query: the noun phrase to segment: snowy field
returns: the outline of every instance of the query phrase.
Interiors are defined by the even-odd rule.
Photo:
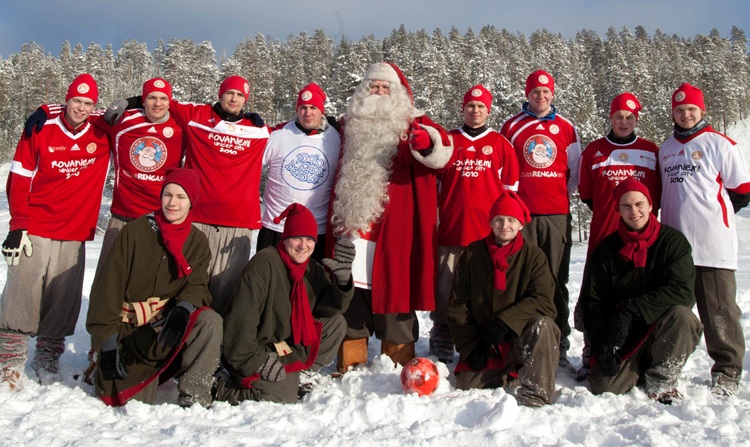
[[[517,406],[514,398],[502,390],[456,391],[452,365],[438,364],[442,376],[438,390],[427,398],[402,393],[399,370],[387,357],[379,356],[379,342],[371,339],[370,350],[371,367],[356,370],[336,379],[322,376],[317,387],[297,405],[248,402],[236,407],[217,402],[212,408],[178,408],[175,382],[161,386],[157,405],[149,406],[134,401],[121,408],[109,408],[93,396],[91,387],[72,378],[86,368],[90,341],[84,326],[88,297],[101,241],[99,237],[88,245],[83,305],[75,336],[67,338],[67,348],[61,360],[62,382],[46,386],[37,385],[34,371],[27,366],[24,389],[15,394],[0,390],[0,446],[126,446],[130,445],[229,446],[534,446],[546,445],[728,446],[750,445],[750,373],[744,372],[738,395],[727,398],[714,396],[708,391],[710,362],[703,341],[687,362],[678,387],[685,397],[678,405],[666,406],[651,400],[638,388],[622,396],[593,396],[585,383],[577,383],[569,371],[558,370],[554,404],[538,410]],[[750,347],[750,211],[744,210],[739,214],[740,250],[737,302],[743,310],[742,325]],[[569,286],[571,299],[578,296],[587,245],[574,245]],[[728,133],[746,149],[750,148],[750,123],[731,128]],[[9,216],[3,181],[0,187],[0,237],[4,238]],[[430,320],[423,313],[417,355],[426,356]],[[570,358],[574,366],[580,366],[581,334],[573,331]],[[5,282],[6,264],[0,261],[0,286]],[[0,178],[6,179],[8,166],[0,167]],[[750,369],[750,356],[745,356],[744,369]]]

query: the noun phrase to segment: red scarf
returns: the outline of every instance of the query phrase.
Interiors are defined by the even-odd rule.
[[[490,233],[485,240],[491,258],[493,262],[494,272],[494,288],[497,290],[506,290],[506,272],[509,268],[507,258],[516,253],[523,247],[524,241],[520,231],[511,243],[501,246],[497,246],[493,232]]]
[[[619,219],[618,224],[617,232],[624,244],[623,248],[618,253],[627,261],[632,261],[635,268],[641,268],[646,266],[647,256],[647,249],[655,242],[658,237],[661,224],[653,214],[651,214],[648,222],[644,229],[640,232],[631,230],[627,227],[623,219]]]
[[[282,240],[276,247],[282,261],[288,272],[288,276],[292,281],[292,287],[290,298],[292,309],[291,321],[294,344],[301,344],[305,346],[310,346],[318,340],[318,336],[315,327],[310,305],[309,299],[303,278],[309,259],[300,264],[295,263],[291,257],[286,251]]]
[[[178,267],[178,278],[181,278],[191,273],[192,269],[185,257],[183,253],[183,247],[192,229],[192,218],[189,211],[185,220],[179,224],[170,224],[163,213],[162,209],[159,209],[154,212],[155,219],[160,231],[165,246],[167,250],[173,257]]]

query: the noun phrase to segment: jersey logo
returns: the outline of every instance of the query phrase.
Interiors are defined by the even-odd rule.
[[[603,157],[603,154],[599,151],[597,149],[597,151],[594,156],[594,158]]]
[[[560,130],[558,125],[554,124],[549,127],[550,133],[552,133],[554,135],[558,134]]]
[[[540,123],[541,124],[538,124],[535,130],[545,130],[544,126]]]
[[[489,145],[482,147],[482,153],[485,155],[491,155],[493,151],[493,147]]]
[[[324,184],[328,178],[330,174],[329,162],[325,154],[318,148],[311,146],[299,146],[288,154],[284,159],[282,163],[281,175],[285,183],[295,190],[307,191],[313,190]]]
[[[555,144],[548,136],[538,134],[529,138],[524,145],[523,154],[525,159],[528,164],[536,168],[543,169],[549,167],[554,161],[556,157],[557,151]]]
[[[89,154],[92,154],[96,152],[97,148],[97,144],[92,142],[87,145],[86,150]]]
[[[473,145],[466,148],[466,151],[472,152],[476,152],[476,150]]]
[[[691,154],[691,158],[696,161],[700,161],[703,157],[703,153],[699,151],[695,151]]]
[[[71,147],[71,151],[80,151],[80,147],[76,144],[75,144]]]
[[[143,172],[152,172],[157,170],[163,166],[167,158],[167,147],[160,139],[150,136],[146,136],[136,140],[131,146],[130,151],[130,158],[131,162],[135,168]]]
[[[171,138],[174,134],[174,129],[171,127],[168,126],[163,128],[163,134],[165,138]]]
[[[629,154],[623,152],[619,154],[619,161],[624,163],[628,161],[629,157]]]
[[[153,126],[151,126],[148,130],[147,132],[150,133],[157,133],[157,131],[155,127]]]

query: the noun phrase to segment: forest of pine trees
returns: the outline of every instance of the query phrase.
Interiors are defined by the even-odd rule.
[[[540,29],[529,36],[485,26],[477,33],[470,29],[463,35],[455,27],[445,34],[441,31],[408,31],[403,25],[381,40],[370,35],[355,42],[343,36],[338,43],[321,31],[288,36],[287,40],[271,40],[260,34],[237,45],[234,54],[217,56],[210,42],[195,43],[189,39],[159,40],[151,52],[145,42],[125,41],[115,55],[111,44],[91,43],[86,47],[63,42],[57,57],[34,42],[26,43],[19,53],[0,58],[0,162],[10,161],[25,119],[40,103],[62,103],[69,83],[78,73],[89,72],[96,78],[100,91],[99,107],[105,107],[117,99],[140,94],[143,81],[154,76],[163,76],[173,84],[175,99],[196,102],[216,102],[219,82],[227,75],[238,74],[248,79],[252,90],[247,109],[260,113],[269,125],[293,118],[298,90],[309,82],[317,82],[327,93],[326,115],[343,114],[348,98],[370,64],[384,60],[395,62],[409,78],[417,106],[448,129],[461,125],[460,105],[464,92],[473,84],[482,83],[495,95],[488,125],[499,128],[504,119],[518,111],[523,99],[525,76],[541,67],[556,77],[555,102],[559,112],[577,125],[584,146],[608,132],[608,111],[612,97],[626,90],[636,94],[643,106],[637,133],[660,144],[671,131],[671,94],[681,82],[689,82],[704,90],[709,119],[719,131],[746,116],[750,102],[750,66],[745,32],[733,26],[728,39],[716,30],[690,38],[656,32],[651,36],[641,27],[618,30],[610,28],[604,37],[591,30],[580,30],[572,40]],[[586,210],[577,203],[572,212],[587,221]]]

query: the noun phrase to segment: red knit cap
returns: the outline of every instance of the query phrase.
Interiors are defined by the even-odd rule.
[[[174,168],[171,168],[166,171],[165,178],[163,183],[162,192],[167,185],[171,183],[177,184],[183,188],[191,202],[191,206],[194,206],[200,199],[200,180],[197,170],[186,168]]]
[[[649,204],[653,204],[649,191],[645,184],[639,181],[632,177],[630,177],[625,180],[621,182],[614,188],[613,193],[613,198],[614,198],[616,207],[619,207],[619,203],[621,198],[624,194],[629,192],[636,191],[642,193],[648,200]]]
[[[248,81],[244,78],[235,74],[224,79],[220,86],[219,93],[219,99],[228,90],[237,90],[243,95],[246,100],[249,98],[250,88]]]
[[[282,235],[282,240],[292,237],[297,237],[304,236],[313,238],[317,242],[318,225],[316,220],[312,213],[305,206],[298,203],[292,203],[277,217],[273,219],[274,223],[279,224],[282,219],[286,218]]]
[[[172,98],[172,88],[169,82],[162,78],[157,77],[148,80],[143,84],[142,93],[142,101],[144,101],[149,94],[153,92],[160,92],[165,93],[169,100],[173,99]]]
[[[554,96],[554,81],[553,77],[549,73],[545,71],[540,69],[532,73],[527,77],[526,82],[525,96],[528,97],[531,91],[532,90],[537,87],[545,87],[549,89]]]
[[[299,90],[296,107],[298,110],[301,105],[311,105],[317,107],[323,114],[325,110],[324,105],[327,98],[323,90],[315,83],[311,83]]]
[[[466,104],[472,101],[478,101],[482,103],[486,106],[488,113],[489,113],[491,107],[492,99],[492,95],[482,84],[477,84],[469,89],[465,94],[463,98],[462,109],[465,108]]]
[[[672,110],[679,105],[688,104],[692,104],[697,106],[705,112],[705,106],[703,92],[698,88],[688,83],[684,83],[672,94]]]
[[[520,197],[515,192],[507,190],[503,190],[498,198],[493,204],[490,210],[489,217],[490,222],[495,216],[501,215],[514,217],[523,224],[531,222],[531,216],[527,207]]]
[[[74,97],[84,97],[90,99],[95,103],[98,101],[98,87],[96,82],[90,74],[85,73],[76,77],[71,83],[68,89],[65,99],[66,102]]]
[[[629,92],[624,92],[614,98],[611,104],[610,113],[610,119],[614,113],[618,111],[623,110],[630,112],[632,112],[638,120],[638,114],[642,107],[635,95]]]

